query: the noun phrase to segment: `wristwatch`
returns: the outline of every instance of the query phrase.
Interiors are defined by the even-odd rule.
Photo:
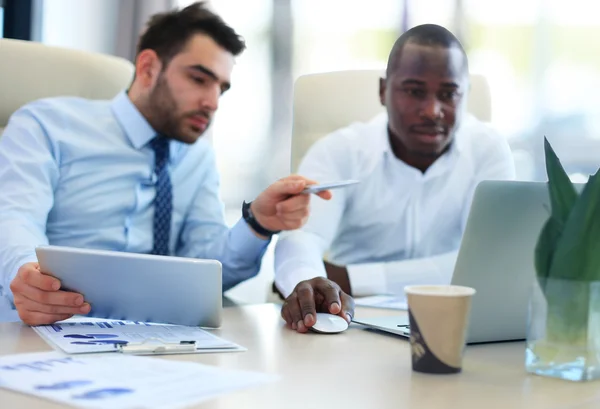
[[[251,202],[247,203],[244,200],[242,208],[242,212],[243,218],[250,227],[258,234],[263,236],[270,237],[281,232],[282,231],[275,231],[269,230],[260,225],[253,214],[251,210]]]

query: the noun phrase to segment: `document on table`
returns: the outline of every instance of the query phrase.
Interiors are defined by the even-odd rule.
[[[405,298],[396,296],[386,295],[378,295],[376,296],[371,296],[365,297],[355,298],[355,305],[358,306],[391,309],[403,310],[407,310],[408,306]]]
[[[191,362],[174,361],[158,358],[133,356],[117,354],[105,355],[86,355],[70,356],[57,352],[45,352],[0,356],[0,387],[82,408],[140,409],[167,408],[171,409],[188,407],[222,394],[278,380],[277,375],[223,369]]]
[[[45,341],[67,353],[75,354],[82,353],[115,352],[135,347],[137,354],[192,353],[227,352],[244,351],[243,347],[218,337],[198,327],[193,327],[140,322],[86,318],[79,317],[49,325],[32,327]],[[183,344],[190,348],[179,348],[179,344]],[[163,346],[162,350],[158,347]]]

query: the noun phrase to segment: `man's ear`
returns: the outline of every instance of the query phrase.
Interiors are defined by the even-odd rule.
[[[385,101],[386,83],[386,79],[382,77],[382,78],[379,79],[379,97],[381,105],[384,106],[386,105]]]
[[[162,67],[160,59],[154,50],[146,49],[139,53],[136,59],[135,70],[135,77],[137,82],[144,88],[152,88],[160,74]]]

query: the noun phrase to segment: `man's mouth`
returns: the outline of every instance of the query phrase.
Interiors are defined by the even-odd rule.
[[[411,130],[415,133],[427,136],[433,136],[442,135],[446,133],[444,128],[442,127],[430,126],[416,126],[411,128]]]
[[[190,116],[189,115],[188,120],[190,124],[194,129],[194,130],[202,132],[206,129],[210,121],[209,120],[206,116],[202,115],[193,115],[195,116]]]

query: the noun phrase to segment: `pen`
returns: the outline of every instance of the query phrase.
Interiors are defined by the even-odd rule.
[[[183,340],[175,343],[170,343],[159,341],[161,343],[147,343],[149,342],[139,343],[115,344],[116,349],[120,352],[128,354],[141,354],[139,355],[148,354],[173,353],[180,352],[192,352],[196,350],[196,341],[190,340],[191,341]]]

